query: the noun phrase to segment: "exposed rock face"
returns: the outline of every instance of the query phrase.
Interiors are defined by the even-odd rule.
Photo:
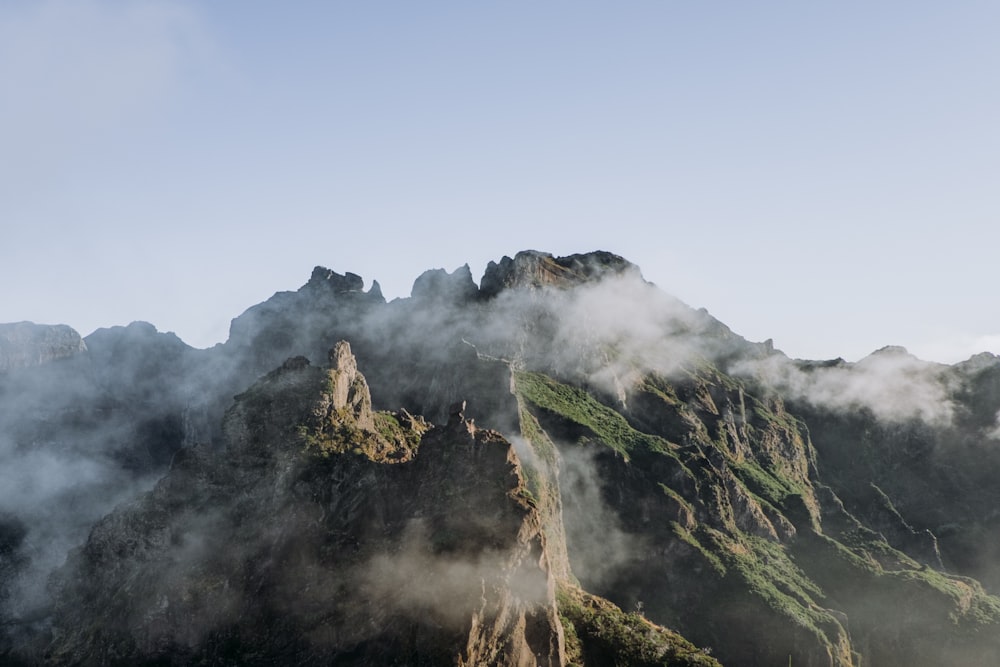
[[[73,357],[0,375],[0,477],[0,556],[0,661],[34,664],[317,664],[690,665],[905,666],[1000,664],[1000,551],[996,539],[999,464],[1000,358],[984,354],[952,367],[921,362],[900,349],[887,348],[859,363],[790,361],[768,343],[748,343],[714,318],[660,292],[622,258],[602,252],[558,258],[531,250],[490,265],[477,291],[467,268],[429,271],[415,281],[412,298],[386,303],[376,282],[367,293],[360,277],[318,268],[301,290],[279,293],[234,320],[227,344],[197,351],[143,323],[95,332]],[[45,598],[42,582],[68,548],[84,539]],[[41,481],[74,480],[39,494]]]
[[[428,270],[416,279],[410,294],[415,299],[421,300],[434,299],[459,304],[470,301],[478,297],[479,289],[473,280],[470,268],[467,263],[450,274],[442,269]]]
[[[556,258],[549,254],[536,251],[521,251],[512,259],[506,256],[498,263],[490,262],[481,282],[480,289],[485,298],[495,296],[505,289],[539,288],[544,286],[569,287],[611,275],[633,272],[638,273],[637,267],[620,257],[609,252],[595,252]]]
[[[376,419],[364,401],[351,401],[368,392],[346,343],[331,351],[332,368],[320,372],[303,359],[292,359],[241,396],[227,417],[226,456],[213,460],[194,450],[185,452],[153,492],[104,519],[60,575],[54,638],[44,659],[51,664],[102,664],[108,660],[144,665],[167,659],[173,664],[236,663],[361,664],[563,665],[563,641],[539,518],[529,503],[517,454],[501,436],[458,420],[447,428],[402,434],[417,438],[416,456],[408,463],[377,463],[364,454],[323,449],[305,434],[331,406],[340,417],[332,426],[353,431],[352,444],[363,448]]]
[[[313,289],[325,289],[335,292],[358,292],[362,291],[364,282],[362,277],[350,272],[341,275],[324,267],[316,266],[306,286]]]
[[[41,325],[30,322],[0,324],[0,373],[20,368],[26,368],[48,363],[56,360],[68,358],[86,351],[86,346],[78,333],[67,325]]]
[[[349,344],[345,341],[339,341],[330,352],[329,359],[330,408],[338,414],[349,415],[358,428],[370,431],[374,429],[374,422],[370,392],[363,375],[358,372],[356,360],[351,352]]]
[[[16,369],[0,375],[0,518],[7,547],[0,547],[0,663],[6,663],[8,649],[44,627],[50,601],[45,589],[49,573],[63,562],[69,549],[85,540],[94,523],[120,503],[149,488],[164,473],[175,453],[186,445],[209,440],[208,411],[204,402],[212,387],[194,380],[195,369],[213,370],[204,357],[171,334],[160,334],[150,324],[134,323],[130,326],[99,330],[87,337],[83,351],[34,367]]]
[[[98,329],[85,339],[88,349],[89,373],[97,385],[97,392],[105,406],[128,406],[127,411],[134,420],[133,433],[126,436],[143,442],[141,450],[122,446],[122,455],[128,465],[144,471],[162,472],[178,449],[184,446],[207,441],[211,438],[210,417],[204,404],[206,387],[203,378],[210,378],[217,371],[208,359],[208,351],[194,350],[174,334],[160,332],[149,322],[133,322],[127,326]]]

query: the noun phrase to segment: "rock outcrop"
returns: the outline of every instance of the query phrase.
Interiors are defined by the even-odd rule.
[[[343,275],[337,273],[324,267],[319,266],[315,267],[309,280],[305,286],[310,289],[325,289],[336,293],[349,292],[359,292],[363,290],[364,282],[362,277],[351,272],[347,272]]]
[[[410,295],[417,300],[437,300],[460,305],[477,298],[479,294],[479,289],[473,280],[470,268],[467,264],[450,273],[442,269],[427,270],[415,280]]]
[[[314,369],[304,358],[291,359],[238,398],[226,419],[227,449],[218,459],[196,449],[181,452],[169,473],[152,492],[105,518],[58,576],[54,639],[45,652],[45,663],[91,665],[114,661],[132,664],[219,664],[230,660],[243,664],[365,664],[564,665],[562,628],[556,612],[554,580],[548,571],[544,539],[514,449],[496,432],[474,428],[462,419],[444,429],[389,414],[372,414],[367,398],[368,389],[345,342],[331,351],[329,370]],[[366,454],[366,441],[395,430],[413,451],[407,463],[390,456],[375,460]],[[322,446],[314,429],[320,427],[350,433],[349,451]]]
[[[71,327],[64,325],[41,325],[30,322],[0,324],[0,373],[22,368],[28,368],[75,356],[86,351],[86,346],[80,335]]]
[[[531,250],[518,252],[513,259],[506,256],[498,263],[490,261],[480,284],[481,295],[488,298],[495,296],[505,289],[527,289],[545,287],[569,287],[600,279],[607,276],[628,273],[638,273],[637,267],[621,257],[607,252],[595,252],[556,258],[550,254]]]
[[[0,662],[15,664],[300,664],[623,665],[974,666],[1000,663],[1000,549],[996,546],[1000,358],[984,354],[952,367],[922,362],[891,347],[857,363],[790,361],[769,343],[749,343],[714,318],[660,292],[623,258],[604,252],[559,257],[528,250],[490,265],[477,289],[468,269],[429,271],[416,280],[412,297],[386,303],[376,282],[365,293],[361,277],[318,267],[302,289],[278,293],[233,320],[229,342],[197,351],[143,323],[97,331],[72,356],[0,374],[0,470],[10,482],[0,489]],[[46,590],[45,582],[72,545],[80,544]]]

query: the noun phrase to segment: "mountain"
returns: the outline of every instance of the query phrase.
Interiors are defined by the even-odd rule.
[[[490,265],[477,286],[467,266],[421,274],[408,298],[386,302],[377,284],[318,266],[299,291],[278,293],[234,319],[226,343],[199,351],[145,323],[100,330],[83,339],[63,326],[4,325],[0,387],[0,656],[11,665],[341,664],[346,665],[979,665],[1000,663],[1000,561],[996,557],[1000,358],[984,354],[950,367],[921,361],[900,348],[885,348],[858,362],[791,360],[767,342],[748,342],[705,311],[692,309],[644,280],[638,267],[606,251],[563,257],[528,250]]]
[[[68,326],[63,325],[49,326],[39,325],[29,322],[0,324],[0,372],[40,365],[59,359],[69,358],[86,350],[86,346],[78,333]]]

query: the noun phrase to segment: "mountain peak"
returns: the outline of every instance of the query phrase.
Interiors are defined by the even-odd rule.
[[[198,351],[144,323],[96,331],[77,360],[0,374],[0,470],[12,483],[0,489],[0,664],[93,664],[110,655],[123,663],[440,664],[565,667],[599,664],[717,665],[708,647],[726,664],[965,666],[1000,664],[1000,574],[990,536],[1000,493],[990,481],[1000,476],[1000,360],[984,354],[950,370],[888,347],[858,362],[791,360],[766,342],[750,344],[704,310],[695,310],[642,279],[637,267],[608,251],[561,257],[529,250],[490,264],[478,289],[467,266],[421,274],[410,297],[386,302],[377,283],[317,267],[302,289],[278,293],[236,318],[227,344]]]
[[[328,373],[331,404],[334,413],[352,414],[356,422],[358,428],[371,431],[375,428],[372,412],[372,402],[368,385],[364,377],[358,370],[356,360],[347,341],[338,341],[329,353],[329,368]]]
[[[474,299],[479,295],[479,289],[473,279],[469,265],[465,264],[450,274],[443,269],[435,269],[427,270],[416,279],[411,290],[411,296],[415,299],[426,299],[431,298],[460,303]]]
[[[914,357],[905,347],[897,345],[887,345],[874,351],[870,356],[899,357]]]
[[[70,357],[87,350],[86,345],[78,332],[66,325],[43,325],[25,321],[16,323],[0,324],[0,372],[40,365],[59,359]]]
[[[637,266],[617,255],[606,251],[598,251],[555,258],[552,254],[533,250],[526,250],[517,253],[513,259],[505,255],[498,264],[491,261],[487,267],[480,285],[480,293],[487,298],[495,296],[505,289],[535,289],[545,286],[567,287],[602,278],[606,276],[630,273],[641,275]]]
[[[313,287],[325,287],[335,292],[362,291],[364,284],[363,277],[348,271],[342,275],[334,271],[321,266],[316,266],[313,271],[307,285]]]

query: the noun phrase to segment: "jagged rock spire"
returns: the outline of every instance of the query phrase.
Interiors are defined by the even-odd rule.
[[[618,255],[604,251],[576,254],[557,258],[550,254],[533,250],[517,252],[513,259],[505,255],[499,263],[490,261],[480,283],[480,292],[483,297],[494,297],[505,289],[536,288],[547,286],[565,287],[599,279],[604,276],[631,273],[640,275],[639,268]]]
[[[372,412],[372,404],[369,387],[363,375],[358,371],[356,360],[347,341],[338,341],[329,352],[329,371],[331,400],[333,409],[339,411],[348,411],[354,415],[358,427],[369,430],[374,429],[374,420]]]

